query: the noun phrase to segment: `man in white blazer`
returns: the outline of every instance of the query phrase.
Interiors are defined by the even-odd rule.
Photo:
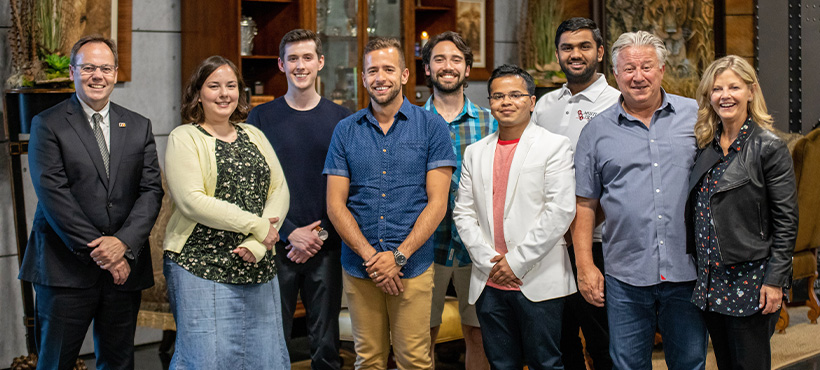
[[[517,66],[504,65],[494,70],[488,84],[491,112],[498,122],[499,131],[468,147],[465,152],[458,195],[454,212],[454,221],[473,262],[469,300],[476,305],[478,318],[481,325],[485,351],[493,369],[521,369],[525,364],[531,369],[563,369],[559,347],[564,297],[575,292],[576,287],[563,236],[575,216],[575,183],[571,143],[566,137],[553,134],[529,121],[536,102],[534,81],[528,73]]]

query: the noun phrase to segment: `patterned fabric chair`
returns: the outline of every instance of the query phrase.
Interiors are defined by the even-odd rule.
[[[163,243],[166,226],[172,213],[173,203],[163,173],[162,183],[165,194],[163,198],[160,212],[156,222],[149,236],[149,241],[154,273],[154,286],[143,291],[141,304],[136,325],[163,330],[164,333],[160,351],[165,353],[169,350],[175,336],[176,326],[171,312],[168,298],[166,281],[163,272]]]

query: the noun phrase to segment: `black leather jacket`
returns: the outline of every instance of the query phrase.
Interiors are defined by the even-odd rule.
[[[717,189],[710,199],[710,208],[719,243],[718,247],[724,263],[728,265],[769,258],[764,277],[764,284],[783,287],[790,287],[792,272],[792,259],[797,231],[798,215],[795,178],[792,159],[785,143],[771,132],[762,128],[750,120],[750,134],[740,151],[718,181]],[[703,177],[720,159],[720,155],[711,145],[699,150],[689,180],[689,194],[686,207],[687,252],[695,255],[694,216],[693,202]]]

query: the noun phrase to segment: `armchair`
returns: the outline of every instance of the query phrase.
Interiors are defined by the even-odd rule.
[[[814,282],[818,278],[817,261],[818,246],[820,248],[820,129],[815,129],[806,136],[795,143],[792,153],[794,163],[798,197],[798,205],[799,215],[798,230],[793,259],[793,280],[808,279],[808,292],[805,304],[809,306],[808,317],[812,324],[817,324],[817,320],[820,315],[820,304],[813,288]],[[789,323],[789,315],[784,306],[776,327],[779,332],[784,332]],[[790,299],[794,296],[790,291]]]

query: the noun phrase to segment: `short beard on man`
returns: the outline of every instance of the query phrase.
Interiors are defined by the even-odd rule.
[[[398,97],[401,92],[401,88],[391,87],[388,95],[380,97],[376,96],[375,92],[375,88],[369,87],[366,89],[370,98],[380,105],[387,105],[392,102]]]
[[[598,66],[598,61],[594,60],[590,61],[584,70],[579,74],[573,74],[567,64],[563,61],[559,60],[559,64],[563,72],[565,73],[568,83],[575,84],[582,84],[590,81],[595,74],[597,70]],[[572,59],[567,62],[572,62]]]
[[[463,77],[463,75],[459,75],[459,79],[451,86],[446,86],[440,83],[438,78],[431,78],[434,88],[441,93],[446,94],[451,94],[457,92],[459,92],[462,87],[466,82],[466,78]]]

